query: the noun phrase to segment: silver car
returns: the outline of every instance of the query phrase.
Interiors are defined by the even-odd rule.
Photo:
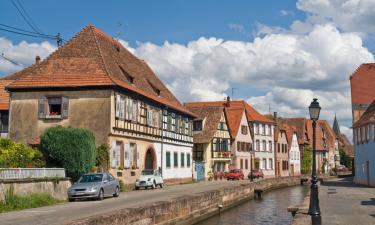
[[[76,199],[85,199],[92,198],[96,199],[101,200],[105,197],[111,196],[118,197],[120,193],[120,186],[118,181],[109,173],[89,173],[91,174],[86,174],[80,177],[81,178],[68,189],[68,197],[69,201],[73,201]]]

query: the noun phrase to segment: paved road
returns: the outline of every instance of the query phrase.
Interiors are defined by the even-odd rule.
[[[206,191],[215,190],[222,188],[239,185],[241,183],[249,183],[249,180],[237,181],[227,181],[222,181],[203,182],[183,185],[178,185],[166,187],[162,189],[150,190],[145,190],[122,193],[119,198],[109,198],[102,201],[83,201],[61,204],[50,206],[0,214],[0,225],[53,225],[62,224],[82,218],[88,217],[92,215],[108,212],[120,209],[150,204],[159,201],[164,201],[179,197],[186,195],[192,195]]]
[[[328,225],[375,225],[375,188],[368,187],[357,185],[352,182],[352,178],[342,178],[326,181],[319,186],[319,193],[320,207],[322,215],[322,225]]]

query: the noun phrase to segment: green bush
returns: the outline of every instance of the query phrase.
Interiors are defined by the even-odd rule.
[[[0,141],[0,168],[20,168],[41,167],[45,167],[45,161],[41,152],[28,146],[24,144],[17,143],[9,139],[5,139],[1,138]]]
[[[344,150],[343,149],[339,149],[340,159],[340,164],[343,165],[344,165],[348,168],[352,168],[352,158],[346,154]]]
[[[64,167],[68,176],[72,178],[73,181],[77,180],[82,174],[88,173],[95,164],[96,155],[95,138],[93,134],[86,129],[57,126],[45,130],[41,137],[41,150],[46,157],[47,165],[49,166]]]
[[[303,158],[303,167],[301,169],[301,173],[304,174],[310,174],[312,169],[312,149],[309,144],[304,147]]]
[[[109,148],[107,145],[103,144],[99,146],[96,151],[96,166],[100,168],[102,172],[103,170],[106,171],[109,167]]]

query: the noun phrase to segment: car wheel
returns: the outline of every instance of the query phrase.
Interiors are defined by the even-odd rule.
[[[156,187],[156,185],[155,180],[152,185],[152,189],[155,189]]]
[[[115,192],[113,196],[116,197],[118,197],[120,194],[119,187],[116,187],[116,188]]]
[[[160,188],[163,188],[163,183],[161,183],[159,184]]]
[[[73,198],[68,198],[69,203],[70,202],[74,202],[76,200]]]
[[[98,200],[101,200],[99,201],[103,200],[104,196],[104,192],[102,188],[99,192],[98,196]]]
[[[139,190],[139,186],[138,188],[136,185],[135,190]]]

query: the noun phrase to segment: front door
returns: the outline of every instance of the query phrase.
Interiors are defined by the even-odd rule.
[[[145,169],[156,169],[155,166],[156,168],[155,161],[155,157],[154,150],[152,149],[148,149],[146,153],[145,160]]]
[[[277,171],[276,169],[277,173],[276,171],[277,175],[276,173],[277,177],[279,177],[281,173],[280,170],[280,161],[278,161],[277,164]]]
[[[200,161],[201,162],[196,162],[195,165],[195,170],[197,174],[197,181],[200,181],[205,179],[205,172],[204,163]]]

